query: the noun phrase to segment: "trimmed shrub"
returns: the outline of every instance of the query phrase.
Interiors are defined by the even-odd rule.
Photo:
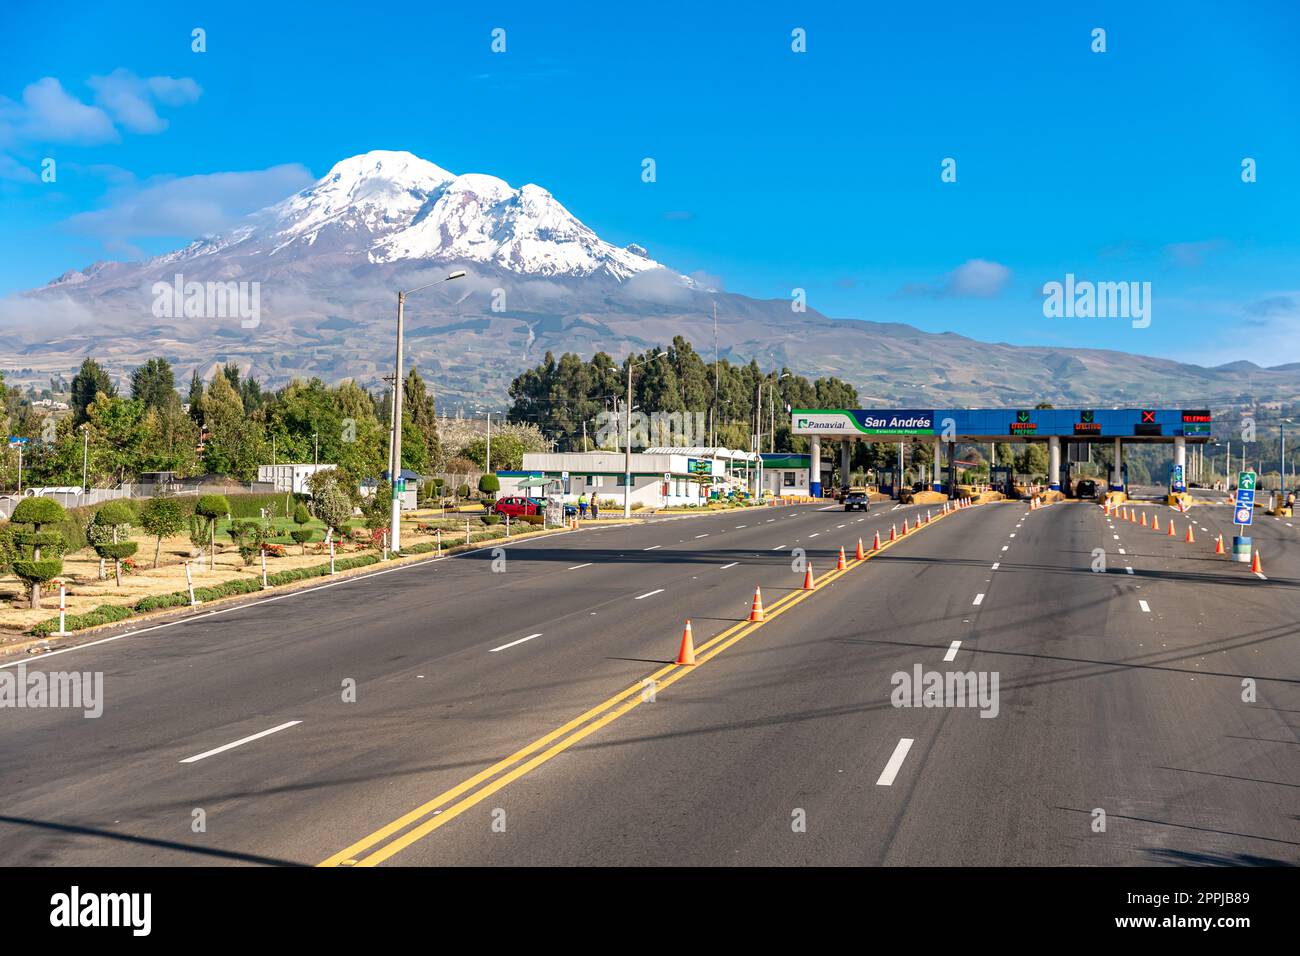
[[[212,521],[231,513],[231,507],[227,498],[222,495],[203,495],[198,498],[195,507],[195,512]]]
[[[13,537],[22,555],[11,564],[14,574],[26,583],[30,590],[30,607],[37,610],[40,606],[40,586],[62,572],[63,566],[57,532],[44,531],[42,526],[60,523],[65,518],[65,512],[61,505],[49,498],[32,497],[23,499],[14,510],[11,521],[16,524],[31,524],[33,529],[31,533],[20,532]],[[43,555],[42,549],[55,551],[55,556]]]
[[[480,516],[481,522],[485,525],[491,526],[499,524],[502,520],[502,516],[495,514],[487,514]]]
[[[186,527],[186,513],[180,501],[172,497],[157,497],[149,500],[142,509],[139,520],[144,530],[156,539],[153,567],[157,568],[159,564],[162,538],[179,534]]]
[[[488,473],[481,476],[478,482],[478,490],[484,494],[493,497],[500,491],[500,482],[498,476],[494,473]]]

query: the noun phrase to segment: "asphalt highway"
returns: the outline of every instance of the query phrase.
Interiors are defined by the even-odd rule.
[[[1300,862],[1300,655],[1297,651],[1296,529],[1267,518],[1256,534],[1268,562],[1264,579],[1212,552],[1215,525],[1232,517],[1224,506],[1195,507],[1197,543],[1183,542],[1184,518],[1158,504],[1141,506],[1178,522],[1177,539],[1104,515],[1097,505],[996,503],[948,514],[858,563],[853,548],[928,509],[877,505],[869,515],[805,505],[661,520],[537,539],[259,600],[24,662],[31,669],[103,672],[106,702],[100,719],[61,709],[0,710],[0,863],[76,865],[403,865],[1100,864]],[[896,706],[896,684],[920,670],[972,673],[990,694],[946,706]],[[699,664],[674,665],[685,619],[690,618]],[[768,620],[746,624],[755,585],[761,586]],[[801,554],[811,561],[819,587],[802,591]],[[832,572],[841,545],[850,567]]]

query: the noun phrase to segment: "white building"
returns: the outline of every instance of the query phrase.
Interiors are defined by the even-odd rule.
[[[632,477],[631,503],[646,508],[707,503],[711,492],[725,493],[735,488],[745,488],[744,480],[754,472],[753,455],[724,449],[659,447],[633,453],[630,464]],[[581,495],[615,502],[621,508],[624,493],[625,455],[621,452],[598,451],[566,453],[525,453],[521,471],[498,472],[502,496],[525,493],[536,494],[536,488],[521,489],[520,484],[527,479],[541,477],[558,479],[557,487],[566,501],[573,502]]]
[[[257,483],[271,484],[275,492],[290,492],[300,494],[309,494],[310,490],[307,483],[310,477],[319,471],[335,470],[337,466],[333,464],[278,464],[274,465],[258,465]]]

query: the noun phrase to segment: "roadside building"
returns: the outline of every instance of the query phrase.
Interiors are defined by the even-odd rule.
[[[297,494],[309,494],[308,479],[318,471],[334,470],[337,466],[333,464],[278,464],[274,465],[258,465],[257,483],[270,486],[269,490],[280,492],[289,492]]]
[[[713,492],[723,494],[734,488],[743,488],[744,477],[755,472],[753,456],[724,449],[680,448],[660,447],[633,453],[630,461],[632,478],[630,500],[633,507],[650,508],[705,504]],[[581,495],[614,502],[621,507],[624,495],[625,457],[621,452],[599,451],[564,453],[525,453],[521,470],[498,472],[502,495],[539,494],[537,479],[555,479],[545,491],[561,494],[566,502],[573,502]]]
[[[810,454],[785,453],[761,453],[764,493],[774,496],[784,496],[805,497],[810,495],[811,465],[811,458]]]

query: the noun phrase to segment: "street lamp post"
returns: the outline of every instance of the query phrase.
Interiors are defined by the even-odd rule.
[[[404,304],[407,296],[441,283],[464,277],[466,273],[459,269],[443,278],[411,290],[398,292],[395,368],[394,376],[393,419],[390,425],[391,431],[390,447],[391,455],[389,472],[391,491],[390,533],[391,551],[397,554],[400,550],[400,524],[401,496],[399,480],[401,456],[402,389],[403,384]]]
[[[83,433],[83,476],[82,487],[83,495],[88,494],[88,424],[82,424],[80,427]]]
[[[630,518],[631,470],[630,453],[631,440],[630,425],[630,416],[632,408],[632,372],[636,368],[667,355],[667,351],[662,351],[650,358],[634,364],[629,357],[627,379],[627,399],[625,409],[625,469],[624,480],[623,513],[624,518]]]

